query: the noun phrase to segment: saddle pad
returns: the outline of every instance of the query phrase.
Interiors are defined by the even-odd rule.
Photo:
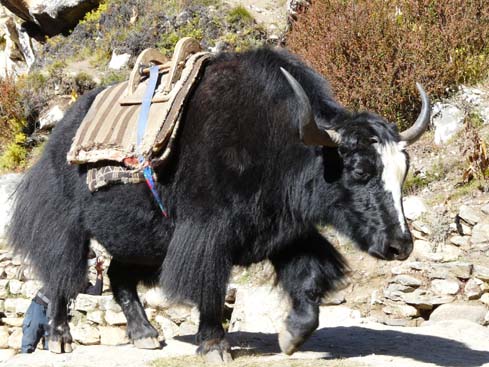
[[[122,162],[127,158],[136,158],[136,141],[138,125],[138,118],[141,107],[141,103],[123,104],[128,81],[107,88],[98,94],[78,129],[67,156],[69,164],[77,164],[92,163],[104,160]],[[147,126],[140,150],[141,154],[147,159],[154,157],[170,140],[178,121],[186,99],[199,77],[205,61],[209,59],[210,53],[200,52],[189,57],[184,66],[180,78],[175,84],[170,93],[165,94],[165,99],[160,94],[165,92],[157,88],[150,109]],[[160,85],[164,84],[164,77],[160,76]],[[141,83],[141,89],[147,84],[147,80]]]

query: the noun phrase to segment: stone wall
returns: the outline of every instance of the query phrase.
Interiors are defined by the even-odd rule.
[[[34,278],[28,266],[15,257],[8,250],[4,249],[0,251],[0,349],[12,349],[12,354],[20,349],[22,334],[22,324],[25,313],[30,304],[33,297],[42,284]],[[129,342],[126,336],[126,320],[119,306],[115,301],[110,291],[108,278],[104,275],[104,293],[100,296],[81,294],[70,305],[71,320],[70,325],[72,335],[76,343],[86,345],[114,345],[125,344]],[[168,339],[180,335],[196,334],[199,314],[196,308],[183,305],[171,305],[157,288],[149,289],[140,288],[139,293],[147,315],[152,324]],[[91,272],[88,278],[94,283],[95,273]],[[107,255],[103,254],[107,265],[110,260]],[[97,247],[97,252],[101,254],[101,249]]]

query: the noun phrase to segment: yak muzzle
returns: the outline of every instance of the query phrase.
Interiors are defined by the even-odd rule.
[[[389,241],[384,245],[375,245],[370,247],[368,251],[369,254],[374,257],[385,260],[404,260],[408,258],[411,253],[413,249],[413,242],[411,236],[408,237]]]

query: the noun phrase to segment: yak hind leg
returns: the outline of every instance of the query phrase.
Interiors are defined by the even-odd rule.
[[[341,281],[348,268],[343,258],[331,244],[317,232],[313,232],[289,244],[284,251],[271,258],[273,264],[277,274],[278,281],[290,298],[292,307],[285,321],[284,327],[279,334],[279,344],[282,352],[290,356],[302,345],[318,326],[319,320],[319,307],[322,297],[329,291],[333,290],[336,284]]]
[[[49,321],[48,342],[48,348],[50,352],[58,354],[61,353],[71,353],[73,349],[71,345],[73,341],[68,323],[67,301],[65,297],[61,297],[56,300],[51,301],[51,305],[52,313]]]
[[[137,265],[123,263],[113,259],[110,264],[108,271],[108,275],[110,280],[113,294],[116,301],[120,306],[127,320],[127,334],[129,338],[137,348],[144,349],[156,349],[160,348],[160,343],[158,339],[158,331],[152,326],[147,317],[137,293],[137,285],[140,280],[147,280],[156,276],[157,268],[148,267],[144,267]]]

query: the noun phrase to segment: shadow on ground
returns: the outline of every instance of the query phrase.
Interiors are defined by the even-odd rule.
[[[376,330],[355,326],[349,327],[335,327],[318,329],[313,335],[299,350],[305,352],[320,352],[328,354],[326,359],[347,358],[359,357],[372,354],[407,358],[426,363],[449,367],[477,367],[489,362],[489,352],[473,350],[463,343],[454,340],[428,335],[424,335],[388,330]],[[239,346],[247,350],[246,354],[263,355],[280,353],[277,340],[277,334],[272,334],[245,332],[228,333],[229,340],[233,346]],[[190,343],[194,343],[194,336],[175,337],[179,340]]]

